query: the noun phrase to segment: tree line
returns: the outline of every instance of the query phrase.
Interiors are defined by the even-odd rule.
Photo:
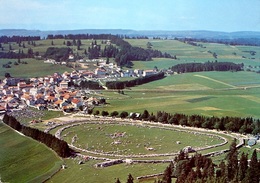
[[[23,41],[34,41],[41,40],[40,36],[1,36],[0,39],[0,43],[8,44],[10,42],[15,42],[19,44],[20,43]]]
[[[146,109],[139,115],[136,113],[132,113],[130,117],[129,112],[123,111],[120,113],[116,111],[111,112],[110,116],[115,117],[126,118],[128,117],[137,120],[142,120],[167,124],[179,125],[191,127],[210,129],[214,129],[224,131],[236,132],[237,133],[256,134],[260,133],[260,119],[254,119],[251,117],[244,118],[238,117],[232,117],[228,116],[222,117],[214,117],[216,116],[208,117],[204,116],[195,114],[189,115],[178,113],[173,114],[162,111],[158,111],[157,113],[149,113]],[[103,116],[108,116],[110,113],[105,113],[107,114]],[[99,115],[99,110],[96,114],[94,115]]]
[[[7,52],[0,52],[0,58],[15,59],[33,58],[34,57],[34,53],[32,48],[28,48],[28,49],[27,53],[24,53],[24,51],[19,49],[18,53],[10,50]]]
[[[209,62],[201,63],[190,63],[178,64],[171,67],[171,70],[178,73],[196,72],[211,71],[239,71],[243,70],[244,64],[237,64],[230,62],[216,62],[218,61],[213,62],[207,61]]]
[[[14,129],[22,133],[27,136],[32,138],[44,144],[56,152],[60,157],[65,158],[71,156],[71,155],[73,152],[74,151],[70,149],[66,141],[61,140],[50,134],[44,133],[44,132],[37,129],[33,128],[23,125],[13,117],[6,114],[5,115],[3,119],[3,122]]]
[[[161,72],[159,73],[142,77],[134,79],[135,80],[123,81],[110,81],[106,82],[106,87],[109,89],[119,89],[119,90],[123,89],[127,87],[134,87],[134,86],[143,84],[157,80],[162,79],[165,77],[163,72]]]
[[[260,46],[260,39],[258,38],[240,38],[228,39],[224,39],[206,38],[175,38],[175,40],[179,40],[179,41],[188,43],[189,42],[194,42],[211,43],[216,43],[230,45],[236,46],[237,45],[255,46]]]

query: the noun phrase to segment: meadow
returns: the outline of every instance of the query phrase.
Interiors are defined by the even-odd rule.
[[[40,77],[48,75],[51,75],[56,72],[62,73],[66,71],[71,72],[72,69],[63,65],[59,65],[47,64],[43,62],[43,59],[37,59],[31,58],[33,59],[21,59],[21,62],[26,62],[29,64],[23,64],[15,65],[13,64],[19,60],[17,59],[0,59],[0,65],[1,63],[0,72],[0,79],[4,79],[5,73],[9,73],[14,77],[28,78],[33,77]],[[22,42],[25,46],[25,48],[21,47],[16,43],[10,43],[11,47],[12,47],[12,51],[18,53],[19,51],[27,53],[29,48],[33,49],[34,54],[38,51],[39,55],[44,55],[46,51],[49,47],[55,47],[59,48],[64,47],[68,47],[63,43],[68,41],[72,42],[74,40],[57,39],[53,40],[47,39],[43,40],[35,41],[36,46],[31,45],[33,44],[28,44],[28,42]],[[89,48],[93,40],[82,40],[80,50],[77,50],[77,46],[70,46],[74,54],[84,57],[86,57],[84,53],[85,49]],[[2,44],[5,53],[9,51],[9,44]],[[12,61],[11,68],[5,68],[1,66],[8,63]],[[104,49],[105,44],[101,44],[101,40],[97,40],[97,44],[100,44],[102,49]],[[96,64],[96,62],[90,63],[88,65],[89,68],[95,68],[94,64]]]
[[[44,145],[37,142],[27,137],[21,135],[17,133],[7,126],[0,122],[0,173],[1,181],[6,182],[42,182],[51,176],[60,169],[63,160],[60,158],[52,151]]]
[[[74,144],[78,147],[98,152],[112,152],[115,154],[123,155],[134,154],[152,154],[176,152],[185,146],[190,145],[194,147],[211,145],[223,142],[224,141],[214,137],[212,138],[198,133],[194,134],[186,132],[181,132],[170,130],[160,129],[151,124],[142,125],[137,122],[133,121],[132,124],[136,122],[135,126],[119,122],[118,124],[102,124],[98,122],[91,124],[82,124],[79,126],[75,126],[64,130],[61,135],[67,142],[71,143],[72,139],[75,138]],[[168,163],[148,163],[120,164],[104,168],[95,168],[94,164],[102,162],[97,160],[89,160],[80,165],[77,163],[83,159],[77,158],[72,159],[64,159],[67,168],[54,175],[48,182],[82,182],[86,181],[93,182],[115,182],[116,178],[120,178],[121,182],[125,182],[128,174],[131,173],[133,177],[135,177],[163,172]],[[221,136],[227,139],[228,143],[222,146],[206,150],[200,151],[202,153],[206,153],[225,149],[229,148],[232,137],[222,134]],[[160,157],[131,158],[134,159],[139,159],[152,160],[156,159],[161,160],[175,158],[172,156]],[[220,157],[214,157],[214,161],[218,163],[225,158],[225,154]],[[111,138],[113,136],[120,133],[125,133],[123,137]],[[144,180],[140,182],[154,182],[155,178]],[[154,147],[153,151],[146,150],[145,147]],[[121,144],[111,144],[116,141],[121,141]],[[216,134],[212,132],[207,132],[205,133]],[[82,153],[88,155],[93,155],[88,153]],[[180,144],[175,143],[180,140]],[[167,127],[173,129],[176,127]],[[110,156],[101,156],[105,158]],[[53,130],[57,131],[58,129]]]
[[[113,152],[113,154],[125,155],[156,154],[177,153],[181,149],[187,146],[191,146],[195,148],[205,147],[223,142],[224,141],[215,137],[211,138],[210,139],[207,135],[190,133],[182,131],[175,131],[173,128],[168,130],[150,126],[143,126],[139,125],[135,126],[122,124],[88,124],[74,127],[64,130],[62,134],[62,138],[69,143],[71,143],[72,139],[75,138],[73,145],[92,151],[107,153]],[[153,150],[148,150],[149,147]],[[183,138],[185,136],[188,138]],[[179,141],[181,143],[176,143]]]
[[[256,71],[260,70],[260,47],[252,46],[233,46],[221,44],[213,43],[199,43],[204,47],[195,46],[175,40],[158,40],[136,39],[129,39],[128,42],[134,46],[138,46],[143,48],[147,48],[147,42],[149,42],[153,45],[151,49],[155,49],[172,54],[177,56],[177,60],[168,59],[164,59],[154,58],[153,61],[142,62],[138,61],[134,61],[134,68],[154,69],[152,67],[156,66],[161,69],[170,67],[176,64],[182,63],[199,62],[216,61],[221,62],[225,62],[244,63],[246,69],[254,70]],[[214,58],[212,54],[214,51],[217,55],[217,58]],[[250,51],[255,51],[255,55],[251,55]]]
[[[260,104],[260,75],[253,72],[204,72],[200,73],[189,73],[169,76],[161,80],[146,84],[133,88],[124,91],[124,95],[119,95],[116,97],[114,92],[104,90],[103,95],[107,97],[107,105],[104,109],[111,112],[116,110],[120,112],[124,111],[142,113],[145,109],[151,112],[163,111],[171,113],[198,114],[208,116],[230,116],[249,117],[260,118],[259,110]],[[95,108],[98,110],[105,110],[102,108]]]
[[[135,177],[151,174],[155,174],[159,172],[163,172],[168,164],[163,163],[155,164],[136,164],[130,165],[122,164],[116,165],[106,168],[94,168],[94,164],[98,163],[101,161],[92,160],[88,161],[81,165],[79,165],[77,160],[70,159],[66,159],[65,161],[67,168],[61,171],[45,183],[51,183],[62,182],[66,183],[75,182],[94,182],[101,183],[103,182],[114,183],[118,177],[122,183],[126,182],[128,174],[131,173],[132,176]],[[143,181],[141,182],[153,183],[154,179]],[[133,181],[137,182],[136,179]]]
[[[43,60],[27,59],[21,59],[21,61],[24,61],[28,63],[26,64],[13,65],[15,64],[13,63],[18,61],[15,59],[0,59],[0,65],[1,63],[0,72],[0,79],[4,79],[5,75],[5,73],[10,73],[12,77],[30,78],[37,77],[43,77],[48,75],[52,75],[56,72],[62,73],[66,71],[67,71],[69,72],[73,70],[65,66],[49,64],[44,63]],[[6,68],[2,67],[2,64],[7,64],[8,62],[12,62],[11,68]]]

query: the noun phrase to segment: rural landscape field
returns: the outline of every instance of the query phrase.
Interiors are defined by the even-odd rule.
[[[47,0],[0,0],[0,183],[164,183],[260,183],[260,0],[242,0],[214,1],[192,0],[187,1],[155,0],[144,1],[104,0],[97,1]]]
[[[206,121],[199,126],[194,125],[201,128],[185,127],[183,121],[174,121],[174,115],[187,115],[189,120],[196,117],[207,118],[207,120],[224,119],[232,125],[233,119],[256,120],[249,128],[255,133],[259,132],[255,129],[260,119],[259,109],[260,105],[260,46],[233,45],[216,43],[191,42],[174,39],[133,38],[122,39],[137,48],[147,49],[147,44],[153,49],[176,56],[173,58],[153,58],[148,61],[133,60],[131,67],[122,65],[120,73],[129,70],[155,70],[166,73],[163,78],[132,87],[126,87],[118,89],[107,89],[105,83],[110,81],[123,82],[137,79],[133,77],[109,78],[106,72],[106,77],[99,79],[94,78],[93,81],[103,84],[103,88],[98,90],[81,88],[85,93],[84,98],[95,98],[106,101],[99,105],[94,105],[91,111],[79,110],[67,112],[45,110],[41,111],[32,106],[21,110],[15,110],[11,113],[22,125],[43,131],[65,141],[77,153],[70,157],[61,158],[47,147],[40,143],[27,137],[20,135],[4,124],[0,123],[0,146],[0,172],[1,180],[5,182],[112,182],[129,180],[130,174],[136,182],[154,182],[164,178],[165,169],[178,155],[180,151],[188,147],[192,150],[189,155],[195,155],[194,150],[204,155],[209,154],[216,165],[227,160],[228,150],[234,139],[239,146],[239,156],[246,152],[250,159],[255,149],[259,149],[259,143],[251,147],[247,146],[247,141],[254,136],[246,133],[235,134],[230,126],[223,124],[228,132],[213,130],[219,128],[206,126]],[[92,59],[87,58],[86,50],[92,45],[101,45],[99,50],[106,50],[107,46],[102,39],[82,39],[79,50],[76,46],[65,46],[66,43],[76,41],[72,39],[60,39],[42,39],[31,43],[23,41],[24,47],[15,42],[0,44],[4,53],[9,53],[10,44],[14,52],[27,52],[30,48],[39,55],[45,56],[49,47],[62,48],[66,47],[71,49],[74,55],[80,56],[80,60],[75,59],[63,64],[44,63],[45,59],[38,57],[19,59],[2,58],[0,61],[3,66],[0,70],[2,81],[6,78],[6,73],[15,78],[43,78],[58,73],[78,72],[82,70],[94,71],[106,60],[113,64],[117,63],[115,57]],[[188,64],[191,63],[233,63],[243,65],[242,71],[229,70],[225,71],[212,71],[180,73],[176,72],[168,73],[171,68],[179,64]],[[112,166],[102,165],[104,161],[118,160],[123,161]],[[159,115],[167,115],[167,121],[163,120]],[[171,181],[178,181],[175,176]],[[217,152],[223,152],[216,157]],[[3,67],[7,65],[11,66],[9,68]],[[124,112],[128,115],[123,117]],[[77,90],[76,86],[72,90]]]

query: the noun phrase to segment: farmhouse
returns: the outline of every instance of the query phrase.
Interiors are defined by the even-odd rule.
[[[147,76],[152,75],[157,73],[157,71],[151,70],[144,70],[143,72],[143,76]]]

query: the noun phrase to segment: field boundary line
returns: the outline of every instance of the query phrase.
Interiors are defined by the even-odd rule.
[[[206,79],[219,83],[224,85],[229,86],[233,88],[238,88],[236,86],[223,82],[209,77],[201,75],[194,75],[194,76]]]

